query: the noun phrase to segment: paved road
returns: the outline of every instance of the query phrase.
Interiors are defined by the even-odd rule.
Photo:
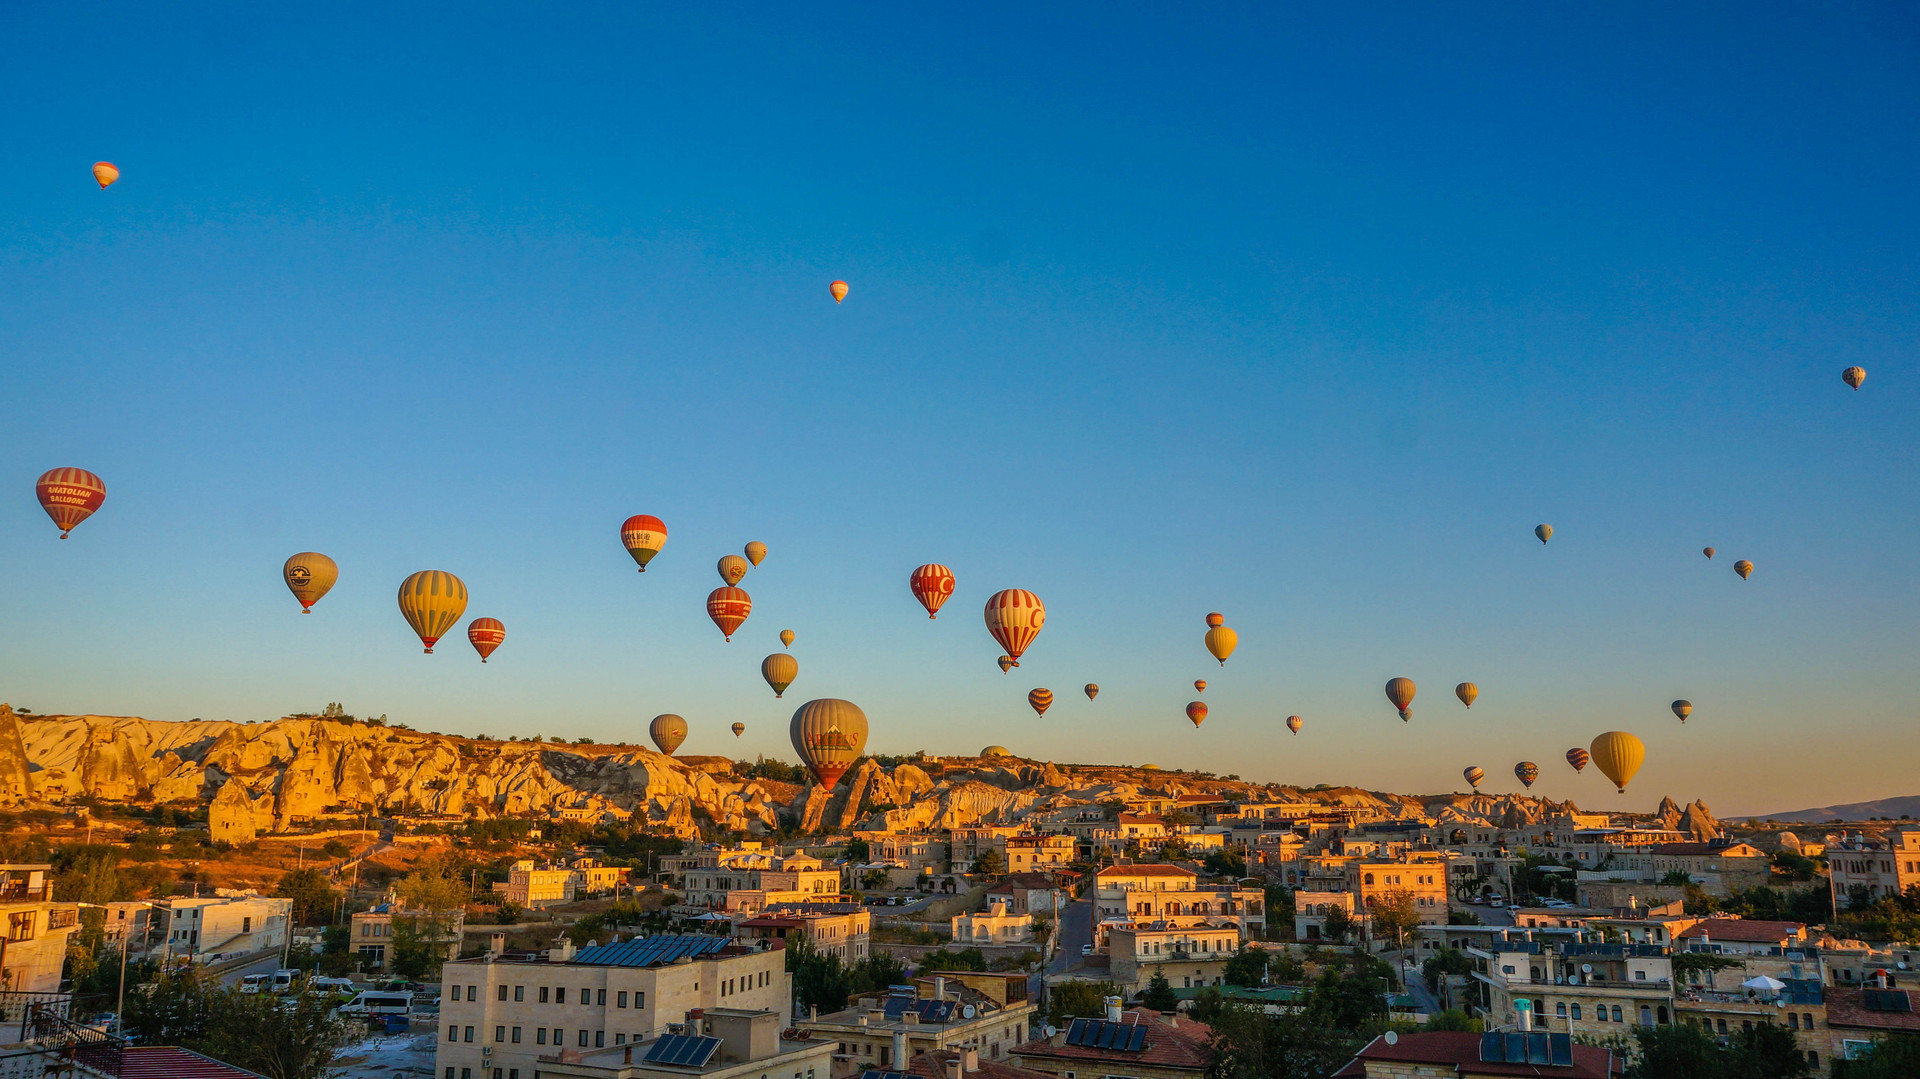
[[[212,970],[225,987],[237,986],[245,975],[260,973],[270,974],[280,969],[281,951],[277,949],[256,955],[250,959],[233,961],[233,965],[219,964]]]
[[[1056,931],[1057,947],[1054,956],[1047,969],[1048,974],[1061,973],[1082,962],[1081,946],[1091,943],[1093,938],[1093,908],[1090,896],[1063,907]]]

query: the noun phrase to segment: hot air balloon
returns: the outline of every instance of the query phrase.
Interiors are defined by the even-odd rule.
[[[731,725],[732,732],[737,738],[743,735],[746,728],[745,724],[741,722],[736,722]]]
[[[1204,637],[1203,642],[1207,650],[1223,666],[1227,659],[1237,647],[1237,634],[1232,628],[1224,626],[1224,617],[1216,612],[1207,615],[1207,622],[1210,627]]]
[[[1539,776],[1539,769],[1536,763],[1528,761],[1521,761],[1514,766],[1514,774],[1528,790]]]
[[[645,572],[648,563],[659,553],[667,539],[667,528],[658,517],[642,514],[629,517],[622,525],[622,542],[638,566],[640,572]]]
[[[985,604],[984,615],[988,630],[1017,666],[1022,655],[1044,626],[1046,614],[1042,601],[1032,592],[1022,589],[1006,589],[992,595]]]
[[[1203,693],[1207,686],[1207,682],[1204,680],[1195,680],[1194,685],[1197,692]]]
[[[1683,724],[1690,715],[1694,707],[1689,700],[1680,699],[1672,702],[1671,709]]]
[[[1575,747],[1567,751],[1566,756],[1567,761],[1577,773],[1581,772],[1591,759],[1589,752],[1585,749]]]
[[[1037,714],[1043,716],[1053,702],[1053,694],[1049,689],[1037,688],[1028,693],[1027,700],[1030,705]]]
[[[1590,747],[1592,760],[1607,777],[1615,783],[1619,792],[1624,793],[1625,788],[1644,760],[1645,748],[1640,739],[1627,732],[1609,731],[1595,738]]]
[[[1185,707],[1186,715],[1195,727],[1199,727],[1207,717],[1209,712],[1208,707],[1203,702],[1195,701],[1190,703]]]
[[[425,646],[425,653],[431,654],[435,643],[452,627],[463,614],[468,602],[468,590],[459,578],[443,571],[423,569],[405,578],[399,590],[398,602],[402,614]]]
[[[685,719],[678,715],[669,713],[656,716],[649,725],[649,736],[663,754],[672,756],[684,741],[688,733],[688,725]]]
[[[304,614],[310,613],[311,605],[319,601],[336,583],[338,575],[338,565],[329,557],[316,552],[302,552],[289,557],[283,565],[283,578],[287,586],[302,606]]]
[[[498,620],[490,618],[477,618],[469,623],[467,630],[468,639],[485,663],[487,659],[504,641],[506,635],[503,623]]]
[[[1095,699],[1100,691],[1100,687],[1094,683],[1089,683],[1084,686],[1084,692],[1089,700]]]
[[[106,496],[105,484],[98,476],[86,470],[72,467],[61,467],[44,472],[36,482],[36,494],[43,509],[61,530],[60,539],[66,539],[71,531],[101,507]]]
[[[830,283],[830,291],[837,305],[842,302],[849,292],[849,285],[844,281],[836,280]]]
[[[1744,580],[1749,578],[1752,572],[1754,567],[1752,562],[1748,560],[1740,560],[1735,563],[1734,568],[1736,573]]]
[[[1477,686],[1470,682],[1462,682],[1456,686],[1456,695],[1466,707],[1471,708],[1479,693]]]
[[[937,611],[952,594],[955,582],[953,574],[946,566],[938,564],[926,564],[918,567],[910,573],[910,590],[927,611],[930,619],[937,617]]]
[[[769,550],[764,543],[757,541],[748,542],[744,549],[745,556],[752,565],[756,567],[763,561]]]
[[[1287,718],[1286,725],[1292,733],[1297,734],[1303,726],[1303,721],[1301,717],[1297,715],[1292,715]]]
[[[766,682],[775,690],[777,698],[783,696],[785,689],[796,679],[798,672],[797,660],[789,653],[782,652],[769,654],[761,663],[761,672]]]
[[[823,788],[832,788],[863,751],[868,733],[868,720],[860,708],[848,701],[828,698],[809,701],[794,713],[790,726],[790,740],[800,758]]]
[[[1703,548],[1703,553],[1706,558],[1710,560],[1714,557],[1715,552],[1715,548],[1710,546]]]
[[[728,586],[737,585],[748,572],[750,565],[746,559],[739,555],[727,554],[718,560],[717,571],[724,584]]]
[[[998,658],[998,664],[1004,674],[1012,667],[1017,665],[1011,656],[1003,655]]]
[[[1388,698],[1399,711],[1400,717],[1405,721],[1410,719],[1409,706],[1416,693],[1416,687],[1412,680],[1404,677],[1395,677],[1386,684],[1385,691]]]
[[[1485,773],[1481,768],[1474,766],[1470,766],[1463,770],[1463,776],[1473,789],[1477,791],[1477,784],[1484,779]]]
[[[1857,391],[1866,379],[1866,373],[1862,367],[1850,366],[1843,371],[1843,381]]]
[[[736,587],[723,586],[712,591],[707,598],[706,607],[710,618],[722,632],[729,643],[731,634],[748,619],[751,609],[751,599],[748,593]]]
[[[99,186],[103,190],[118,180],[120,173],[116,166],[109,162],[102,161],[95,163],[92,167],[92,174]],[[1859,370],[1856,368],[1848,370]]]
[[[1549,541],[1553,532],[1552,526],[1548,524],[1543,523],[1536,526],[1534,533],[1539,540],[1544,544]]]
[[[779,638],[783,646],[790,648],[795,638],[794,630],[788,629],[783,629],[779,634]]]

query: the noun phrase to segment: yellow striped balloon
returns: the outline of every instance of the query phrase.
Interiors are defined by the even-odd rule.
[[[1046,611],[1039,597],[1025,589],[1006,589],[992,595],[986,603],[984,614],[987,629],[1003,647],[1013,666],[1018,666],[1020,657],[1045,625]]]
[[[864,751],[869,731],[867,717],[859,707],[846,700],[829,698],[809,701],[795,712],[790,724],[790,742],[822,788],[832,788]]]
[[[283,565],[283,577],[287,586],[303,607],[302,614],[310,613],[310,607],[326,594],[338,579],[338,566],[329,556],[315,552],[302,552],[289,557]]]
[[[783,696],[785,689],[797,678],[798,670],[797,660],[788,652],[771,653],[762,660],[761,669],[764,680],[775,690],[777,698]]]
[[[1210,628],[1203,639],[1208,652],[1223,666],[1227,659],[1237,647],[1237,633],[1231,628],[1223,625]]]
[[[1029,692],[1027,699],[1030,705],[1037,714],[1043,716],[1053,702],[1054,696],[1050,689],[1042,688],[1037,688]]]
[[[652,720],[649,727],[649,735],[662,753],[671,756],[684,741],[688,733],[688,724],[684,718],[676,714],[661,714]]]
[[[468,589],[459,578],[447,572],[435,570],[424,570],[414,573],[405,579],[399,589],[398,602],[402,614],[425,646],[424,653],[431,654],[435,643],[461,618],[468,604]]]

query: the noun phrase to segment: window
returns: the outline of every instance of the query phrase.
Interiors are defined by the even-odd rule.
[[[1556,1002],[1556,1015],[1559,1017],[1568,1017],[1567,1004],[1564,1002]]]
[[[1502,970],[1503,974],[1510,975],[1515,974],[1515,967],[1512,965],[1503,965]]]
[[[455,1069],[452,1065],[445,1068],[445,1079],[455,1079]]]
[[[504,1072],[502,1068],[496,1068],[493,1069],[493,1074],[492,1079],[503,1079]]]
[[[1811,1013],[1802,1013],[1802,1023],[1805,1029],[1812,1030],[1815,1026]]]
[[[554,990],[554,1003],[558,1005],[564,1004],[566,997],[566,988],[557,986]]]
[[[460,1069],[460,1079],[471,1079],[471,1068],[464,1067]]]
[[[1571,1004],[1571,1019],[1578,1022],[1582,1017],[1582,1013],[1581,1006],[1578,1002]]]
[[[525,998],[523,986],[515,986],[513,992],[513,1000],[516,1002],[523,1002]]]
[[[545,1003],[549,1002],[549,991],[548,987],[543,986],[539,988],[539,1003]]]
[[[579,1000],[582,1005],[591,1005],[593,1002],[593,992],[591,988],[583,988],[579,996]],[[604,1005],[604,999],[600,1002]]]
[[[628,994],[623,991],[617,993],[616,1002],[617,1008],[626,1008]]]
[[[494,1041],[500,1043],[506,1041],[506,1028],[503,1026],[496,1026]]]
[[[624,1033],[615,1032],[614,1041],[616,1046],[624,1044],[626,1037]]]
[[[1622,1011],[1620,1006],[1616,1005],[1612,1007],[1612,1021],[1616,1023],[1621,1023],[1624,1021],[1622,1017]]]
[[[1807,1059],[1810,1066],[1817,1069],[1819,1065],[1818,1053],[1811,1050],[1807,1052]]]
[[[543,1045],[547,1044],[547,1028],[536,1028],[536,1044]]]
[[[1789,1012],[1787,1015],[1789,1029],[1796,1030],[1800,1027],[1798,1014]]]
[[[596,1048],[605,1046],[605,1030],[599,1030],[595,1032],[595,1038],[594,1043]]]
[[[504,1003],[507,999],[507,985],[501,984],[497,989],[497,1000]]]
[[[448,1025],[448,1042],[457,1042],[458,1038],[458,1025]]]
[[[1634,972],[1635,980],[1646,981],[1646,971],[1642,970],[1637,970]]]
[[[578,1043],[579,1047],[587,1047],[589,1032],[584,1028],[579,1031],[578,1038]]]
[[[465,1026],[462,1041],[470,1043],[474,1040],[474,1026]]]
[[[251,917],[243,917],[242,933],[247,933],[251,932]]]
[[[645,995],[644,991],[636,991],[634,994],[634,1002],[633,1007],[637,1009],[645,1009]]]
[[[516,1026],[511,1028],[510,1041],[513,1045],[521,1042],[521,1034],[522,1028]]]

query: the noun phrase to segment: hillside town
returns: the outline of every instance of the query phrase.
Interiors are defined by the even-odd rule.
[[[1522,795],[1399,796],[1346,788],[1272,787],[1198,773],[1031,762],[997,747],[973,758],[864,759],[832,791],[791,783],[779,762],[672,758],[643,748],[542,749],[540,795],[422,808],[409,792],[473,790],[505,760],[486,747],[334,717],[215,732],[165,768],[202,771],[200,805],[156,800],[132,819],[82,792],[104,771],[89,756],[163,725],[97,719],[76,752],[75,722],[5,712],[23,768],[15,813],[42,821],[37,837],[16,826],[12,848],[46,855],[0,867],[9,930],[0,979],[32,1007],[7,1055],[55,1057],[98,1075],[166,1029],[147,1003],[184,978],[221,992],[307,1002],[339,1037],[327,1068],[366,1077],[412,1068],[440,1079],[798,1075],[835,1079],[893,1076],[1255,1075],[1232,1061],[1307,1022],[1314,1044],[1289,1050],[1293,1075],[1403,1075],[1412,1064],[1494,1076],[1518,1058],[1545,1075],[1652,1075],[1675,1037],[1812,1076],[1875,1074],[1851,1065],[1920,1051],[1920,1021],[1910,998],[1920,937],[1920,822],[1720,821],[1704,803],[1663,799],[1651,814],[1601,813]],[[371,737],[436,763],[425,777],[375,773],[357,787],[351,747]],[[245,827],[227,815],[249,782]],[[239,869],[275,851],[280,869]]]

